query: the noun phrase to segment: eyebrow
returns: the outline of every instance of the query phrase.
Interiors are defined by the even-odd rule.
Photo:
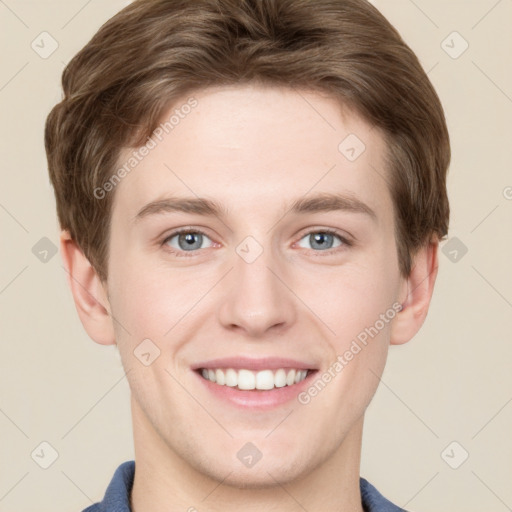
[[[316,213],[338,211],[345,211],[355,213],[365,214],[375,221],[377,220],[377,216],[373,209],[359,199],[351,195],[346,195],[327,193],[322,193],[306,198],[301,198],[294,201],[290,207],[286,209],[286,213],[304,214],[309,213]],[[207,216],[225,217],[228,212],[224,205],[209,199],[188,197],[186,198],[167,198],[151,202],[145,205],[134,218],[135,223],[136,222],[146,217],[169,212],[175,212],[192,213]]]

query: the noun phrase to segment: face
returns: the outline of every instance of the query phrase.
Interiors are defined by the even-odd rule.
[[[385,363],[393,319],[402,284],[397,260],[392,201],[386,184],[385,145],[382,134],[333,100],[312,92],[245,86],[208,89],[193,95],[197,102],[175,125],[116,187],[111,226],[108,290],[117,343],[131,389],[136,443],[143,444],[156,457],[177,462],[196,472],[237,485],[260,486],[297,479],[341,453],[362,423],[361,418],[375,391]],[[120,165],[131,157],[133,149],[122,152]],[[187,97],[166,114],[165,119],[187,102]]]

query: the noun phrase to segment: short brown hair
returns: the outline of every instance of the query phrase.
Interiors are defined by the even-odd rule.
[[[91,40],[68,64],[62,75],[64,99],[53,108],[46,121],[45,140],[50,177],[55,190],[58,217],[62,229],[67,229],[102,279],[107,279],[109,231],[113,192],[100,200],[93,192],[113,174],[122,148],[142,145],[156,128],[161,118],[175,99],[210,86],[256,83],[289,87],[326,93],[357,112],[363,119],[382,129],[388,146],[388,182],[395,209],[395,230],[400,268],[403,275],[409,276],[414,252],[435,236],[441,240],[448,232],[449,206],[446,188],[446,175],[450,159],[449,137],[443,110],[437,94],[415,55],[388,21],[367,0],[193,0],[138,0],[128,6],[104,24]]]

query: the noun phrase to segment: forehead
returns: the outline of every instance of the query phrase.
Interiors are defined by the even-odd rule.
[[[123,149],[118,162],[120,167],[133,160],[134,151],[139,153],[136,163],[116,187],[113,212],[121,210],[124,216],[133,217],[148,203],[174,196],[191,197],[210,197],[236,211],[273,208],[311,193],[347,193],[373,205],[374,209],[387,208],[390,204],[385,165],[385,142],[382,132],[370,125],[354,112],[339,104],[335,99],[313,92],[283,88],[248,85],[208,88],[175,102],[162,118],[162,124],[148,145],[154,146],[141,158],[139,149]]]

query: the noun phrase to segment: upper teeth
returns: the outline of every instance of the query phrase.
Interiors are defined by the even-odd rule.
[[[269,390],[278,387],[290,386],[305,379],[307,374],[308,370],[303,370],[289,369],[291,370],[279,369],[274,371],[269,369],[256,372],[245,369],[236,370],[232,369],[222,370],[224,369],[202,369],[202,376],[209,381],[222,385],[226,385],[232,387],[237,387],[241,390],[251,390],[255,389],[264,390]]]

